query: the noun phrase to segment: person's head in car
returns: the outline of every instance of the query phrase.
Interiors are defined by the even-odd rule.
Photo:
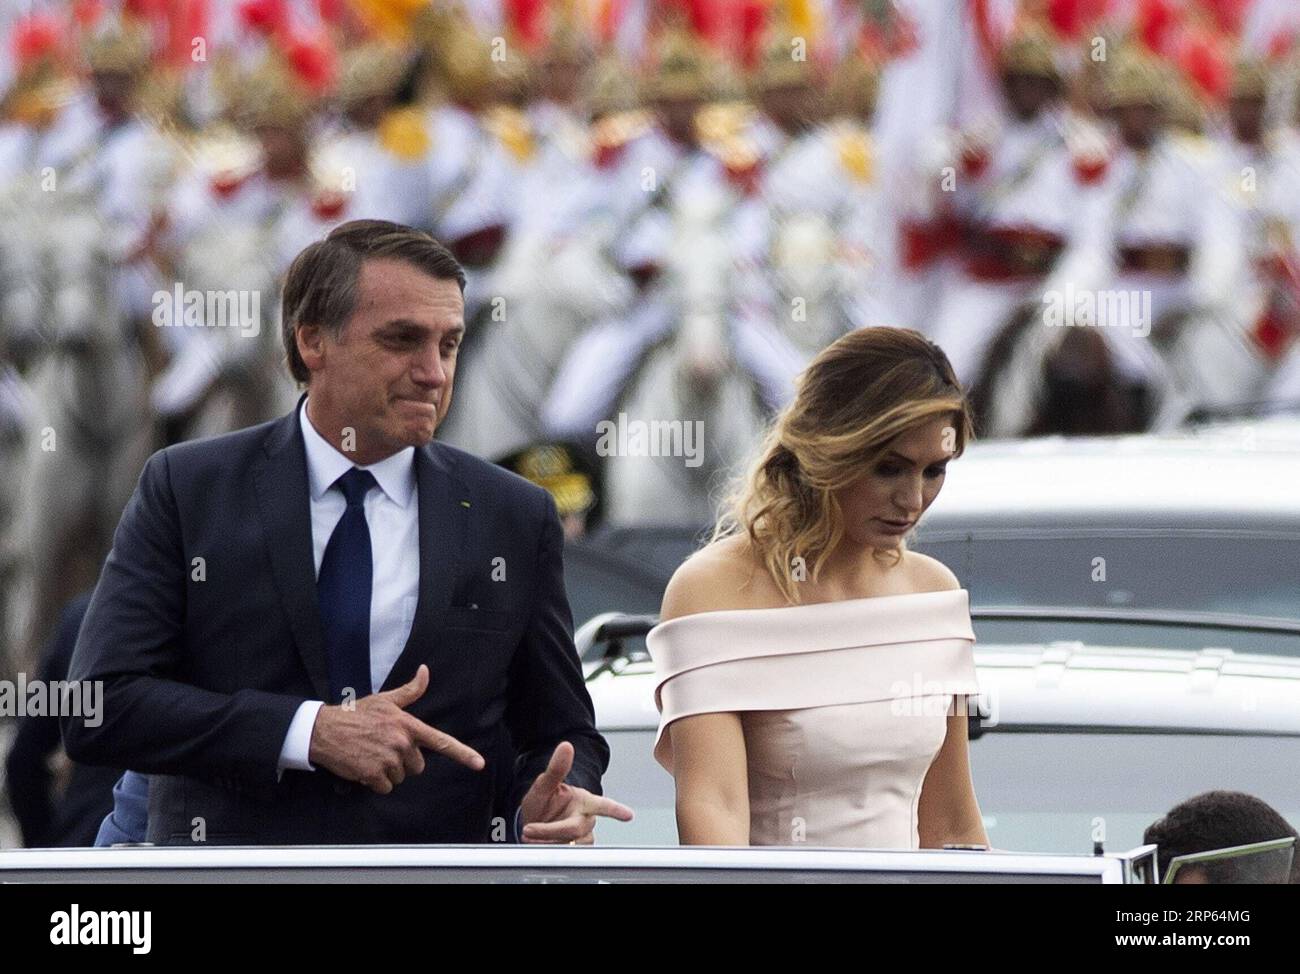
[[[1261,799],[1243,792],[1216,790],[1201,794],[1182,802],[1146,829],[1142,842],[1157,845],[1158,867],[1162,878],[1175,857],[1295,836],[1297,832],[1282,815]],[[1276,882],[1272,875],[1276,867],[1278,853],[1265,853],[1183,866],[1175,876],[1175,883],[1212,884],[1262,882]],[[1300,883],[1300,862],[1293,857],[1287,883]]]

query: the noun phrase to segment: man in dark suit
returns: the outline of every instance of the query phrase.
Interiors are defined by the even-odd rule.
[[[55,715],[28,715],[18,719],[18,729],[6,762],[6,789],[26,847],[85,847],[93,844],[102,819],[113,805],[112,789],[121,769],[73,764],[61,794],[50,766],[50,759],[61,747],[59,720]],[[39,678],[48,688],[67,679],[79,629],[90,600],[89,591],[74,597],[61,611],[54,634],[42,655]]]
[[[562,581],[562,535],[554,503],[544,489],[431,438],[451,403],[457,349],[463,334],[463,272],[450,253],[426,234],[383,221],[353,221],[303,251],[288,272],[283,298],[284,339],[290,370],[308,389],[292,415],[213,439],[177,444],[152,457],[122,518],[78,641],[70,678],[104,681],[102,724],[63,720],[66,749],[75,760],[129,767],[150,775],[147,839],[157,844],[446,843],[503,840],[590,843],[596,816],[630,820],[632,811],[599,793],[608,758],[572,641],[572,621]],[[492,815],[506,794],[514,822]]]

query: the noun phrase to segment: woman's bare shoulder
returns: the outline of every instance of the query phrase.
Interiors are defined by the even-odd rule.
[[[660,615],[661,621],[702,612],[756,607],[755,596],[764,586],[760,585],[764,579],[762,568],[753,554],[747,537],[731,536],[708,545],[696,552],[677,569],[666,588]]]
[[[919,552],[907,550],[904,556],[904,565],[909,575],[912,589],[916,592],[942,591],[960,589],[961,583],[950,569],[937,559]]]

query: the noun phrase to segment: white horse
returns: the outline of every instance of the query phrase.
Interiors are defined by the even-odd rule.
[[[617,414],[596,449],[606,456],[606,519],[612,524],[705,524],[715,517],[719,491],[744,462],[761,435],[766,415],[758,383],[733,354],[729,325],[734,295],[734,258],[726,230],[727,198],[723,194],[691,196],[674,206],[674,238],[659,300],[675,302],[678,326],[668,339],[648,355],[643,366],[626,390]]]
[[[116,234],[100,220],[93,199],[65,189],[57,193],[35,194],[19,202],[27,232],[13,235],[0,251],[5,284],[4,309],[13,328],[42,336],[44,348],[31,370],[32,403],[15,504],[6,546],[16,559],[14,578],[6,595],[10,663],[30,670],[63,602],[94,583],[116,524],[150,448],[152,429],[148,412],[143,361],[125,316],[117,304],[114,280]]]
[[[10,590],[15,583],[20,561],[17,543],[10,528],[18,501],[21,484],[20,476],[33,412],[33,398],[30,386],[23,372],[26,361],[40,344],[39,311],[30,288],[22,283],[40,279],[40,263],[27,248],[18,246],[18,241],[28,238],[35,229],[27,211],[11,190],[0,197],[0,220],[9,232],[0,239],[0,641],[0,670],[17,655],[11,648],[14,626],[8,620]]]

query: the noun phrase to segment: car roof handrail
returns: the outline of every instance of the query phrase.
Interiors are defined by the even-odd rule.
[[[971,607],[971,617],[976,620],[985,620],[1115,622],[1162,625],[1175,625],[1195,628],[1247,630],[1257,632],[1300,635],[1300,619],[1254,616],[1236,613],[1203,612],[1193,611],[1114,607],[1037,606],[1007,606],[989,605]]]
[[[635,614],[616,612],[606,612],[593,617],[579,627],[575,634],[575,643],[584,662],[598,661],[621,654],[622,640],[646,635],[658,622],[658,614]]]

